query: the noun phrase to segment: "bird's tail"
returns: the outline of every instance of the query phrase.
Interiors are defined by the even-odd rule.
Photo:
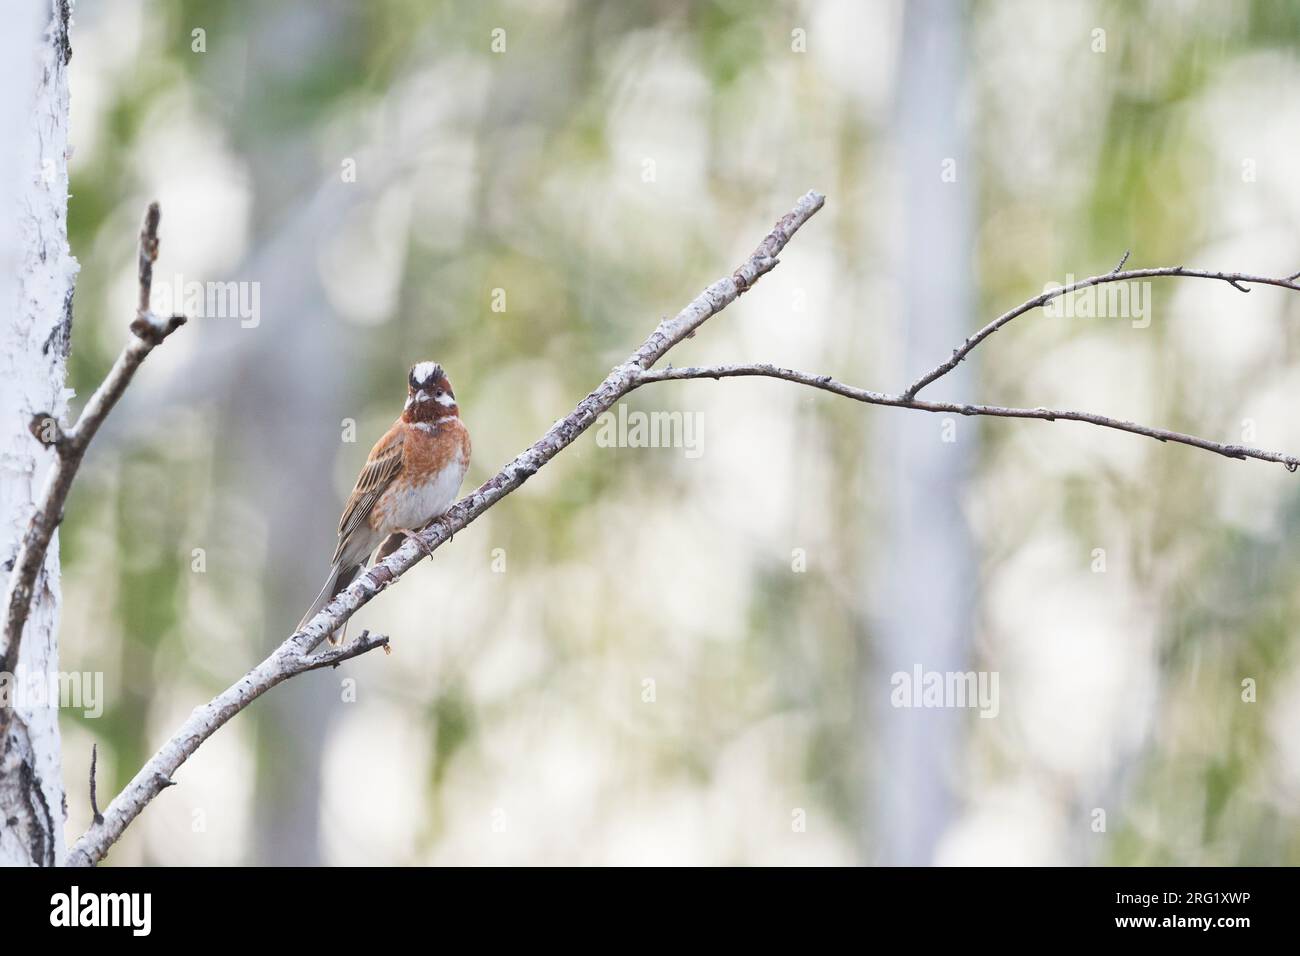
[[[311,606],[297,626],[296,630],[300,631],[314,616],[348,586],[364,568],[365,564],[347,564],[337,563],[331,568],[323,587]],[[331,643],[337,643],[344,637],[346,625],[328,636]]]

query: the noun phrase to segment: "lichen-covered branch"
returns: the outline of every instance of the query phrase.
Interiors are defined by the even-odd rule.
[[[195,709],[176,733],[146,764],[70,849],[64,865],[89,866],[101,860],[129,823],[163,790],[173,785],[172,774],[219,728],[268,690],[288,679],[311,670],[333,666],[388,644],[388,637],[365,632],[346,644],[309,657],[303,655],[286,642],[264,661],[211,701]]]

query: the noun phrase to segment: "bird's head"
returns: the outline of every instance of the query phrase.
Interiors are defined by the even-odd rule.
[[[431,422],[441,418],[458,416],[458,407],[451,384],[442,367],[437,362],[425,361],[412,366],[408,376],[408,396],[404,405],[403,419],[408,422]]]

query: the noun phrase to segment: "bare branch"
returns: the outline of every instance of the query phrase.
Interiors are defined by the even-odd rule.
[[[156,201],[150,203],[146,210],[140,233],[138,256],[138,279],[139,295],[137,309],[137,316],[146,316],[150,311],[150,304],[153,266],[156,261],[159,249],[158,230],[160,219],[160,206]]]
[[[384,648],[386,653],[391,653],[390,638],[382,635],[371,635],[368,630],[363,630],[361,634],[354,640],[314,655],[299,655],[295,660],[303,666],[295,673],[300,673],[325,668],[335,668],[345,661],[380,647]]]
[[[302,656],[286,641],[273,654],[210,702],[195,709],[173,737],[150,759],[96,821],[69,850],[65,866],[90,866],[101,860],[129,823],[162,791],[175,784],[172,775],[214,732],[268,690],[293,676],[323,667],[332,666],[388,644],[389,638],[364,632],[354,640],[314,657]]]
[[[953,352],[951,358],[914,381],[901,395],[910,400],[925,387],[953,370],[971,351],[992,334],[1020,315],[1042,306],[1053,299],[1089,287],[1107,283],[1158,277],[1181,277],[1211,279],[1225,282],[1242,292],[1249,292],[1244,284],[1270,285],[1300,292],[1300,285],[1295,284],[1296,275],[1286,278],[1273,278],[1240,273],[1229,273],[1187,269],[1181,266],[1112,272],[1087,278],[1064,286],[1046,291],[998,317],[969,337]],[[1127,260],[1127,252],[1121,264]]]
[[[92,759],[89,774],[89,796],[93,822],[97,824],[102,824],[104,820],[99,808],[97,798],[97,784],[96,780],[97,760],[97,744],[92,744]]]
[[[571,411],[491,479],[465,497],[421,533],[407,540],[396,552],[361,575],[299,631],[285,640],[269,657],[211,702],[197,709],[105,810],[104,823],[93,826],[69,848],[67,865],[95,865],[128,826],[171,780],[172,773],[216,730],[265,691],[296,674],[337,663],[388,643],[386,638],[371,638],[365,634],[343,647],[312,655],[316,647],[358,610],[420,561],[518,487],[583,433],[605,411],[640,383],[640,376],[672,348],[750,288],[779,262],[777,257],[796,231],[824,205],[824,196],[810,190],[774,227],[754,251],[732,274],[710,285],[675,317],[662,319],[647,340]]]
[[[36,415],[31,426],[36,438],[57,452],[51,467],[38,504],[22,540],[8,581],[0,673],[13,673],[16,667],[24,628],[29,614],[36,584],[51,541],[63,515],[64,504],[90,442],[131,381],[136,370],[152,350],[186,320],[182,315],[160,320],[148,310],[153,265],[158,253],[157,229],[160,216],[157,202],[149,205],[140,236],[139,271],[140,286],[137,313],[130,327],[134,334],[97,390],[92,394],[74,427],[64,431],[50,415]],[[0,707],[0,730],[8,723],[9,706]]]
[[[930,401],[871,391],[850,386],[824,375],[815,375],[765,364],[706,367],[674,368],[647,371],[640,376],[639,384],[690,379],[715,379],[756,376],[775,378],[816,388],[868,404],[940,413],[995,417],[1077,421],[1145,436],[1164,442],[1177,442],[1239,460],[1254,459],[1282,464],[1293,473],[1300,465],[1300,458],[1243,445],[1221,443],[1191,435],[1143,425],[1092,413],[1044,408],[1023,408]]]

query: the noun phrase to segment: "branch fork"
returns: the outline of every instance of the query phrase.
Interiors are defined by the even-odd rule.
[[[62,519],[65,502],[89,444],[130,383],[137,369],[151,351],[187,320],[181,315],[158,321],[149,310],[153,266],[158,254],[159,205],[155,202],[148,206],[141,229],[138,260],[139,295],[136,316],[129,326],[135,335],[125,346],[103,382],[90,397],[75,425],[65,429],[49,413],[35,415],[30,426],[35,439],[57,452],[38,503],[21,542],[8,581],[3,632],[0,637],[0,673],[13,673],[16,669],[24,628],[29,615],[36,584],[55,532]],[[12,716],[11,707],[0,707],[0,732]]]

